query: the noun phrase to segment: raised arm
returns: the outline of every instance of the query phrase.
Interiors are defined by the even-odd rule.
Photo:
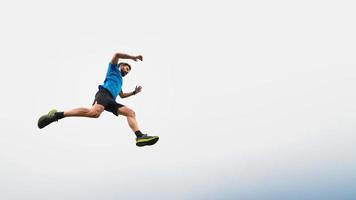
[[[115,53],[111,61],[111,64],[117,64],[119,61],[119,59],[130,59],[135,61],[140,60],[142,61],[143,59],[142,55],[134,56],[123,53]]]

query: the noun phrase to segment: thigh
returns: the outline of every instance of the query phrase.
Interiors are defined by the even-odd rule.
[[[125,116],[131,116],[134,111],[126,106],[121,106],[123,107],[118,108],[118,114]]]

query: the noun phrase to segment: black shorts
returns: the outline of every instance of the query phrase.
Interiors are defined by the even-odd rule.
[[[95,99],[92,105],[96,104],[94,103],[96,102],[104,107],[105,110],[111,112],[115,115],[118,116],[118,110],[119,108],[125,106],[116,102],[112,95],[106,88],[100,87],[98,92],[96,93],[95,98]]]

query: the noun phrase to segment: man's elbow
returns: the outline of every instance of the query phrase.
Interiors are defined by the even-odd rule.
[[[121,91],[119,94],[120,98],[124,98],[124,95]]]

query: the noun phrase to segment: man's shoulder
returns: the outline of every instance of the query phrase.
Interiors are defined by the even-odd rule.
[[[114,67],[118,67],[118,63],[114,64],[116,63],[109,62],[109,66]]]
[[[118,65],[119,64],[112,64],[111,61],[108,65],[108,70],[111,71],[120,71]]]

